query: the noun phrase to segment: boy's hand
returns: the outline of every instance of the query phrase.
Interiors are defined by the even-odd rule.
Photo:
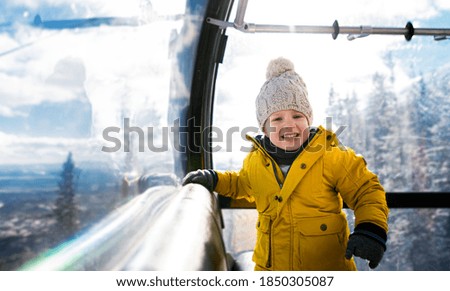
[[[182,182],[183,186],[190,183],[200,184],[206,188],[211,192],[213,191],[217,183],[217,174],[212,170],[197,170],[195,171],[189,172],[184,178]]]
[[[346,259],[350,259],[354,255],[360,257],[369,261],[369,267],[372,269],[376,268],[381,260],[385,251],[385,247],[378,241],[367,236],[356,232],[350,236],[347,247],[346,253],[345,255]]]

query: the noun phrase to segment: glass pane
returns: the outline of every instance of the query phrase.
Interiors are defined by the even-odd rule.
[[[0,26],[0,153],[0,270],[10,270],[94,223],[111,211],[148,187],[163,184],[177,184],[181,161],[171,145],[169,128],[187,107],[193,55],[198,39],[202,18],[190,17],[186,1],[110,1],[95,1],[1,1]],[[204,4],[197,0],[191,7],[203,15]],[[137,182],[144,174],[146,179]]]
[[[370,169],[377,173],[387,192],[423,191],[450,192],[449,166],[450,154],[450,136],[447,128],[450,121],[450,67],[450,40],[435,41],[432,36],[414,36],[408,43],[402,35],[374,35],[348,40],[347,35],[340,34],[335,41],[329,34],[245,33],[232,29],[227,29],[228,40],[224,60],[219,69],[216,87],[214,126],[224,134],[215,140],[216,150],[213,154],[214,168],[220,170],[239,170],[252,144],[245,140],[245,134],[255,135],[259,133],[255,110],[255,100],[265,79],[266,67],[270,60],[282,56],[292,59],[296,70],[306,83],[314,112],[313,126],[322,125],[335,131],[344,145],[351,147],[364,156]],[[331,26],[336,19],[341,26],[404,27],[409,20],[417,28],[450,28],[450,6],[442,1],[434,1],[413,3],[405,1],[271,1],[249,1],[244,20],[248,23],[266,24]],[[450,213],[449,209],[424,210],[391,210],[390,219],[391,226],[389,249],[384,264],[380,269],[401,270],[420,269],[442,269],[449,270],[448,259],[450,253],[448,217]],[[441,256],[434,256],[432,249],[426,249],[427,241],[419,239],[425,234],[439,236],[433,241],[434,247],[442,250]],[[414,257],[411,237],[421,253],[422,265]],[[252,223],[239,223],[238,227],[248,226],[248,233],[255,231]],[[235,213],[243,210],[230,210],[228,214]],[[230,18],[234,20],[235,10]]]

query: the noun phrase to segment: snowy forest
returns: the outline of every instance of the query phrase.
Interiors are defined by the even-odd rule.
[[[15,270],[44,251],[54,247],[72,237],[78,232],[88,227],[109,213],[125,200],[121,195],[118,176],[105,167],[98,166],[94,168],[76,162],[76,157],[69,152],[63,163],[56,165],[28,165],[6,166],[0,167],[0,179],[2,184],[0,191],[0,271]]]
[[[450,192],[449,166],[450,150],[448,146],[450,138],[448,130],[450,119],[450,104],[448,98],[450,90],[450,67],[446,66],[438,69],[431,73],[412,76],[412,83],[399,93],[394,90],[396,80],[394,76],[377,73],[373,74],[371,92],[364,98],[368,104],[362,104],[357,91],[343,97],[331,87],[329,94],[329,103],[327,114],[338,129],[339,138],[342,142],[364,156],[370,169],[376,172],[387,192]],[[391,209],[389,223],[390,227],[388,250],[379,269],[390,270],[450,270],[450,209]],[[394,64],[387,59],[387,63],[391,70]]]

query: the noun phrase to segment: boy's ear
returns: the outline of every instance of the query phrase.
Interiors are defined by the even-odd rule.
[[[268,121],[268,118],[263,124],[261,130],[267,137],[268,135],[268,134],[266,130]]]
[[[268,128],[270,131],[270,128],[269,119],[267,119],[264,124],[262,128],[263,133],[267,136],[269,136],[269,133]]]

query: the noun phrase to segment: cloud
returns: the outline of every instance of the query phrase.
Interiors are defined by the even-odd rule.
[[[56,84],[65,87],[73,88],[77,88],[82,87],[86,78],[86,71],[82,60],[78,58],[71,57],[67,57],[58,61],[58,62],[55,66],[53,73],[49,77],[47,81],[52,84]]]
[[[372,23],[357,23],[360,22],[373,21],[391,23],[399,18],[405,18],[430,17],[435,15],[436,11],[433,7],[441,5],[435,1],[427,0],[418,0],[411,4],[411,1],[406,0],[388,1],[360,0],[326,1],[312,1],[304,2],[300,1],[284,0],[275,1],[271,0],[260,0],[258,1],[249,1],[246,16],[246,22],[269,23],[283,23],[304,25],[325,24],[331,25],[335,19],[339,20],[342,24],[363,25],[369,25]],[[270,11],[270,13],[259,13],[262,11]]]
[[[0,101],[4,106],[12,108],[27,105],[33,105],[38,104],[45,100],[56,102],[70,100],[76,98],[76,92],[67,90],[63,87],[57,84],[47,84],[43,83],[31,76],[22,77],[5,75],[6,74],[0,74],[0,82],[3,84],[8,84],[8,86],[2,86],[0,89]]]
[[[14,110],[8,107],[1,105],[0,106],[0,116],[5,117],[18,117],[20,116],[23,117],[27,115],[23,112]]]
[[[435,3],[436,6],[442,9],[445,9],[450,10],[450,2],[446,0],[436,0]]]
[[[120,0],[42,0],[38,1],[32,0],[3,0],[2,6],[9,10],[13,9],[17,9],[21,16],[28,13],[31,21],[37,13],[45,20],[51,20],[77,18],[94,17],[125,17],[142,16],[146,14],[152,14],[150,10],[160,15],[173,14],[182,14],[184,11],[185,1],[149,0],[130,0],[126,1]]]
[[[75,138],[77,139],[65,138],[37,137],[20,136],[12,134],[7,134],[0,131],[0,139],[2,142],[0,145],[0,165],[5,164],[57,164],[65,160],[68,152],[72,152],[75,158],[77,163],[81,163],[104,162],[112,165],[117,163],[121,163],[124,159],[125,152],[111,153],[106,153],[101,151],[102,143],[94,138]],[[147,152],[142,154],[141,161],[146,161],[151,155]]]
[[[77,153],[78,159],[96,160],[102,146],[91,147],[91,144],[101,141],[103,129],[110,126],[122,127],[124,117],[130,118],[134,126],[140,126],[144,128],[150,124],[160,124],[167,119],[169,89],[170,85],[171,61],[169,57],[169,44],[172,31],[180,29],[182,21],[167,22],[162,21],[147,24],[139,27],[107,26],[75,30],[47,31],[33,28],[26,25],[17,25],[13,34],[0,34],[5,43],[9,43],[8,49],[29,44],[21,49],[2,57],[0,64],[0,83],[8,85],[0,87],[0,115],[4,117],[24,116],[20,110],[21,106],[33,107],[44,102],[65,102],[86,96],[92,105],[94,126],[93,140],[60,138],[32,138],[28,136],[0,133],[1,137],[4,142],[0,149],[2,156],[0,163],[22,163],[33,162],[37,153],[40,157],[39,162],[52,162],[59,157],[66,155],[68,148]],[[104,10],[97,10],[91,15],[115,15],[113,9],[122,10],[118,7],[113,8],[115,1],[89,1],[83,3],[95,10],[95,5],[112,6]],[[184,9],[183,0],[171,5],[164,1],[156,1],[154,6],[163,10],[158,13],[180,12],[180,8]],[[51,11],[55,18],[46,19],[59,19],[66,14],[58,14],[58,7]],[[39,3],[51,5],[53,1],[44,1]],[[78,9],[79,1],[71,9]],[[106,156],[111,159],[112,154]]]

